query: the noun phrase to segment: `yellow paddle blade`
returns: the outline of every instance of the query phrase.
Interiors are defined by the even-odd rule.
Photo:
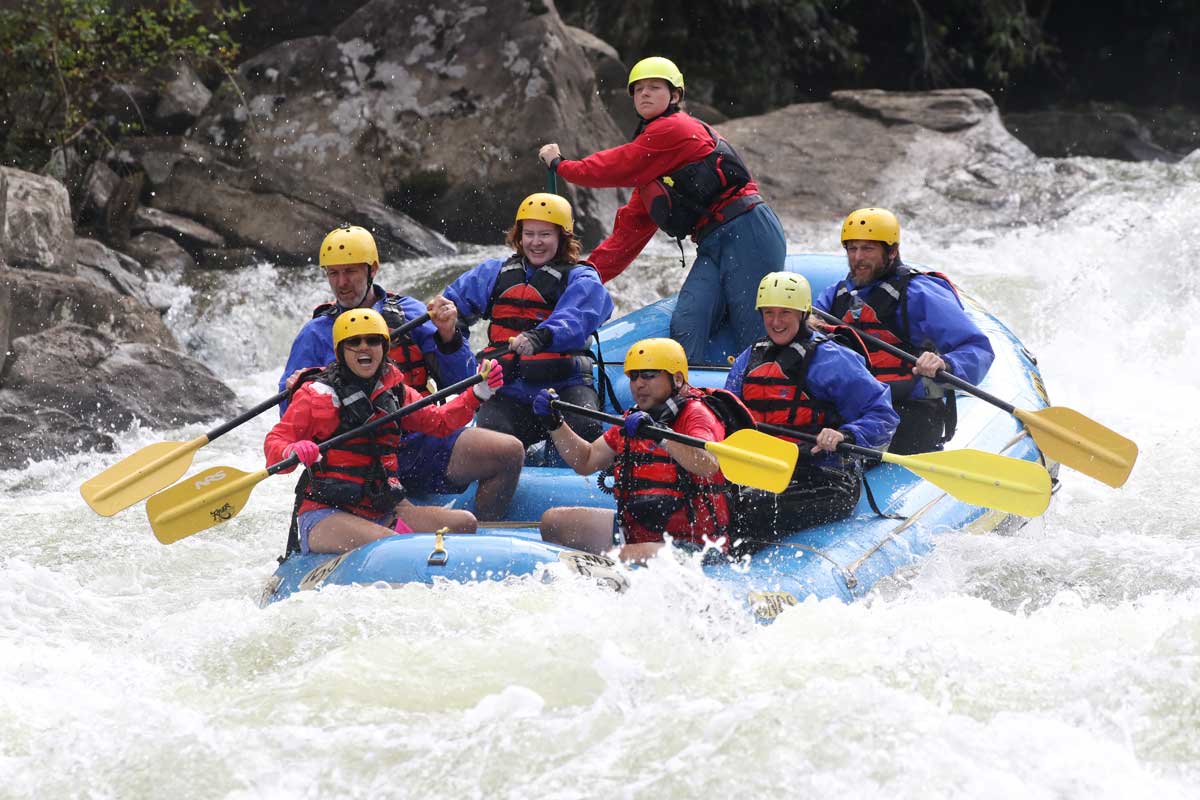
[[[782,492],[790,482],[798,456],[798,447],[794,444],[752,429],[743,429],[735,432],[722,442],[706,442],[705,449],[717,456],[724,477],[731,482],[776,493]]]
[[[963,449],[904,456],[884,452],[883,460],[906,468],[960,500],[978,506],[995,509],[1026,517],[1040,516],[1048,506],[1051,493],[1050,475],[1041,464],[977,450]]]
[[[229,520],[238,514],[244,507],[254,486],[270,475],[266,469],[253,473],[246,473],[230,467],[214,467],[191,477],[150,498],[146,505],[147,515],[156,537],[164,544],[169,544]]]
[[[188,442],[163,442],[144,447],[85,482],[79,487],[82,497],[94,511],[103,516],[110,516],[148,497],[182,478],[192,463],[194,452],[210,440],[205,435]]]
[[[1013,412],[1026,426],[1040,450],[1049,458],[1116,488],[1125,483],[1137,458],[1138,450],[1136,443],[1071,408],[1053,406],[1035,411],[1017,409]]]

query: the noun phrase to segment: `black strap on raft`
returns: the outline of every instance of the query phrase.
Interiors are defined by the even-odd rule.
[[[594,332],[592,336],[596,344],[595,353],[599,374],[600,390],[598,394],[600,402],[600,410],[603,411],[606,396],[611,403],[613,411],[620,412],[622,409],[615,394],[615,390],[607,373],[606,366],[602,351],[598,332]]]
[[[879,507],[876,501],[866,476],[866,469],[862,470],[861,480],[869,505],[874,513],[882,518],[897,520],[908,520],[907,516],[883,512]]]

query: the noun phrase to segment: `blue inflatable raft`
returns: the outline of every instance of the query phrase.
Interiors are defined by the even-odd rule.
[[[897,464],[880,464],[866,473],[880,510],[905,519],[889,519],[875,514],[864,497],[851,518],[793,533],[754,553],[748,564],[719,561],[703,566],[707,574],[740,597],[758,618],[767,620],[808,596],[835,597],[849,602],[864,595],[881,579],[928,556],[938,535],[1017,529],[1025,519],[966,504]],[[504,528],[482,529],[475,535],[416,534],[390,537],[340,556],[316,555],[287,557],[263,591],[264,604],[328,584],[399,584],[415,582],[504,580],[516,576],[554,574],[546,565],[557,564],[621,590],[634,573],[608,559],[543,543],[537,535],[537,521],[546,509],[564,504],[613,508],[612,496],[599,490],[595,477],[583,477],[561,465],[551,447],[549,455],[529,457]],[[968,312],[990,339],[997,356],[981,388],[1021,408],[1040,409],[1050,405],[1035,361],[1010,331],[968,296],[962,295]],[[981,400],[959,393],[957,433],[945,449],[971,448],[1032,461],[1044,459],[1018,419]],[[666,335],[675,300],[670,297],[605,325],[599,335],[606,373],[621,404],[631,405],[628,383],[620,367],[624,354],[633,341]],[[787,269],[806,275],[815,295],[846,274],[843,255],[801,255],[788,257]],[[723,387],[734,343],[725,331],[710,343],[706,366],[692,365],[689,371],[693,386]],[[420,501],[471,509],[473,489],[461,495],[424,498]]]

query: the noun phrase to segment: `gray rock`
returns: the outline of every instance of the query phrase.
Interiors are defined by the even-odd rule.
[[[128,170],[136,170],[144,173],[152,191],[163,185],[169,178],[176,163],[182,159],[188,158],[202,162],[232,158],[233,153],[181,136],[145,136],[124,139],[114,149],[110,156],[112,161]]]
[[[149,268],[169,273],[177,273],[195,268],[196,263],[191,254],[172,239],[155,232],[143,232],[131,238],[125,245],[125,252]]]
[[[1182,156],[1158,145],[1153,139],[1149,129],[1131,114],[1102,110],[1068,111],[1047,110],[1043,111],[1005,114],[1004,122],[1007,129],[1040,156],[1053,157],[1087,156],[1137,161],[1154,161],[1177,162]]]
[[[150,231],[170,237],[192,252],[197,252],[205,248],[223,248],[226,243],[224,237],[193,220],[151,207],[139,207],[132,218],[131,230],[135,232]]]
[[[950,89],[919,92],[890,92],[879,90],[834,91],[831,95],[831,101],[835,107],[866,116],[874,116],[889,125],[906,123],[919,125],[934,131],[953,132],[971,128],[996,111],[995,102],[985,92],[975,89]]]
[[[68,273],[73,265],[74,230],[68,193],[62,183],[53,179],[11,168],[0,167],[4,197],[0,204],[0,243],[3,247],[2,258],[9,266]]]
[[[83,218],[91,216],[102,218],[111,198],[119,185],[121,179],[104,161],[95,161],[89,166],[84,178],[80,213]]]
[[[633,107],[628,89],[629,67],[621,60],[616,48],[586,30],[571,26],[565,26],[568,34],[583,52],[595,73],[596,91],[619,130],[630,136],[638,126],[640,119]],[[702,117],[707,121],[713,121],[706,117]]]
[[[129,297],[99,286],[84,278],[58,275],[35,271],[10,269],[0,271],[0,291],[6,288],[8,292],[9,334],[12,340],[65,323],[77,323],[119,341],[142,342],[169,348],[177,347],[174,337],[166,327],[159,313]]]
[[[0,281],[0,376],[3,375],[5,365],[9,354],[10,334],[12,327],[12,296],[11,287],[6,283]]]
[[[185,131],[205,109],[211,99],[212,94],[189,64],[181,61],[172,66],[169,76],[163,83],[154,113],[154,119],[158,128],[171,133],[177,133]]]
[[[255,170],[187,159],[177,163],[171,177],[153,199],[157,207],[198,220],[222,233],[231,244],[257,249],[283,264],[298,264],[313,260],[323,237],[337,225],[347,222],[364,226],[373,232],[383,261],[420,256],[453,254],[457,250],[448,240],[380,202],[339,188],[316,177],[302,175],[279,163],[261,165]]]
[[[135,422],[152,426],[173,426],[223,416],[235,408],[235,395],[204,366],[183,354],[150,344],[117,342],[108,336],[78,324],[64,324],[16,339],[12,344],[13,354],[0,395],[0,428],[14,435],[0,451],[0,467],[20,466],[28,458],[44,458],[72,451],[71,447],[111,447],[111,439],[102,432],[122,430]]]
[[[155,306],[146,290],[145,270],[139,262],[129,256],[111,249],[97,240],[79,237],[75,242],[76,262],[74,271],[76,276],[98,287],[128,296],[146,305]],[[167,308],[156,308],[161,312]]]
[[[557,140],[567,155],[581,156],[616,144],[628,138],[613,122],[597,93],[594,70],[551,5],[514,0],[477,4],[454,0],[434,8],[417,0],[372,0],[327,35],[285,42],[250,59],[237,71],[248,106],[233,91],[222,91],[192,131],[216,144],[237,148],[252,163],[284,162],[299,174],[325,177],[334,186],[353,189],[353,195],[386,202],[457,240],[496,243],[510,224],[519,199],[544,185],[545,171],[535,156],[539,144]],[[616,191],[571,188],[580,234],[590,246],[600,240],[620,201]]]

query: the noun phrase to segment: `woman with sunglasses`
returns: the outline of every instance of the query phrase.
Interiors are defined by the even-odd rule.
[[[357,427],[422,398],[419,392],[405,384],[400,372],[386,357],[389,347],[389,329],[382,315],[373,309],[357,308],[342,313],[334,323],[332,336],[337,360],[296,390],[285,414],[266,437],[264,448],[269,465],[293,455],[308,469],[297,486],[297,504],[287,552],[340,553],[394,533],[398,531],[449,529],[458,532],[474,532],[478,523],[469,511],[414,505],[407,499],[400,479],[397,449],[403,428],[443,437],[468,424],[482,403],[504,384],[502,373],[495,361],[484,360],[478,369],[487,379],[442,406],[428,406],[345,442],[321,454],[317,443]]]
[[[636,406],[626,413],[624,425],[610,428],[590,443],[578,435],[552,406],[553,392],[543,391],[534,402],[534,411],[545,418],[553,443],[566,462],[579,474],[586,475],[612,467],[617,510],[576,507],[551,508],[541,517],[540,530],[545,540],[598,554],[619,545],[622,560],[644,561],[664,545],[664,532],[677,543],[700,548],[713,543],[725,549],[729,519],[725,480],[715,456],[703,449],[661,439],[652,432],[656,425],[708,441],[723,441],[726,430],[714,412],[701,401],[702,393],[687,384],[688,364],[681,344],[671,339],[660,338],[637,341],[627,352],[624,367]]]

